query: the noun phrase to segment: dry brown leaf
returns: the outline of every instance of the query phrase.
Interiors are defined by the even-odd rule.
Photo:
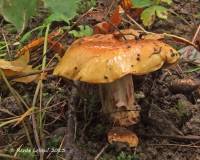
[[[20,56],[27,53],[28,52],[30,52],[38,48],[44,43],[45,39],[45,37],[41,37],[36,39],[35,39],[30,42],[30,43],[26,45],[21,49],[18,51],[16,55],[19,56]],[[51,46],[49,47],[52,47],[52,51],[53,50],[57,53],[63,54],[64,50],[64,48],[62,44],[57,41],[54,41],[53,38],[60,35],[62,33],[58,30],[52,32],[48,35],[48,39],[47,40],[49,44],[50,42]],[[27,64],[29,61],[28,59],[28,61]]]
[[[131,0],[121,0],[120,5],[121,3],[121,5],[124,10],[128,10],[132,8],[132,4]]]
[[[123,9],[126,13],[127,14],[132,17],[132,18],[136,20],[140,18],[141,13],[143,12],[144,8],[134,8],[134,6],[131,1],[132,0],[121,0],[120,4]]]
[[[31,65],[28,65],[28,64],[30,60],[30,51],[32,51],[36,49],[41,46],[44,42],[45,38],[43,36],[32,41],[21,49],[16,53],[17,59],[13,61],[7,61],[3,59],[0,59],[0,69],[2,69],[7,77],[19,76],[22,74],[28,74],[34,72],[38,70],[33,69]],[[53,40],[52,41],[53,37],[57,36],[61,33],[56,32],[52,32],[48,37],[48,42],[53,46],[50,46],[55,52],[61,54],[59,55],[63,55],[64,51],[64,48],[61,43],[58,42]],[[43,73],[42,77],[41,74],[26,76],[27,77],[17,78],[12,81],[27,83],[29,83],[33,81],[37,81],[41,78],[43,79],[45,78],[45,74]]]
[[[94,28],[94,33],[97,34],[102,33],[104,34],[113,32],[115,30],[115,26],[116,28],[121,22],[121,16],[119,12],[120,9],[118,5],[113,12],[113,13],[109,19],[108,23],[107,21],[105,21],[101,22],[95,25]]]
[[[0,59],[0,69],[2,69],[7,77],[10,77],[22,74],[29,73],[36,71],[36,70],[33,69],[31,65],[28,65],[29,59],[30,59],[29,55],[30,56],[28,51],[27,51],[17,59],[13,61],[7,61],[3,59]],[[19,82],[28,83],[33,81],[37,79],[39,75],[33,75],[25,77],[16,79],[13,81]]]

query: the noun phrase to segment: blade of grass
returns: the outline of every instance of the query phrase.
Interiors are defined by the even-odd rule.
[[[189,73],[196,72],[200,71],[200,67],[195,67],[197,68],[194,68],[184,71],[184,73]]]
[[[31,32],[34,32],[41,29],[45,28],[45,26],[43,25],[41,26],[39,26],[24,34],[20,40],[21,44],[22,43],[28,40],[29,36],[33,33]]]
[[[43,138],[44,140],[43,131],[43,126],[42,121],[43,123],[42,116],[42,93],[43,83],[42,79],[44,72],[41,75],[41,79],[40,79],[36,88],[36,89],[33,100],[32,105],[34,107],[36,107],[36,105],[38,94],[40,97],[40,101],[39,118],[39,127],[37,128],[37,124],[36,115],[34,114],[32,114],[32,122],[34,135],[35,139],[38,149],[40,149],[45,148]],[[47,50],[48,39],[48,35],[50,27],[50,24],[48,24],[46,28],[45,35],[44,46],[43,51],[43,55],[42,66],[42,70],[45,69],[46,63],[46,54],[45,54]],[[39,152],[40,158],[40,160],[43,160],[44,156],[44,152]],[[38,134],[38,129],[39,128],[39,132]],[[40,92],[40,96],[39,94]]]
[[[39,120],[39,129],[40,129],[39,131],[41,139],[41,144],[43,148],[45,148],[44,137],[43,128],[44,126],[43,121],[43,117],[42,115],[46,113],[44,112],[43,114],[42,109],[42,105],[43,89],[43,81],[42,77],[44,73],[44,71],[42,75],[41,73],[41,78],[40,82],[41,80],[40,96],[40,105]],[[46,61],[47,57],[46,56],[48,44],[48,33],[49,35],[50,24],[48,24],[46,30],[45,34],[45,38],[43,52],[42,68],[43,71],[46,67]],[[41,160],[43,159],[44,155],[45,154],[41,155]]]

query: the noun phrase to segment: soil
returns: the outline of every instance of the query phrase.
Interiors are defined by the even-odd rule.
[[[200,140],[178,140],[175,136],[182,136],[191,135],[200,136],[200,88],[197,87],[191,88],[191,84],[185,84],[189,89],[185,90],[176,84],[175,80],[186,79],[191,79],[199,83],[200,71],[185,73],[184,71],[196,66],[190,63],[181,61],[174,66],[165,68],[154,73],[143,76],[134,76],[134,81],[136,93],[142,93],[143,96],[136,99],[141,108],[141,121],[136,125],[129,127],[129,129],[137,133],[139,140],[139,146],[133,149],[121,144],[109,145],[104,151],[101,156],[101,160],[182,160],[200,160]],[[45,124],[44,126],[45,134],[44,140],[47,145],[53,146],[52,139],[59,139],[56,137],[61,137],[60,144],[64,134],[70,136],[66,132],[67,121],[69,121],[69,111],[70,105],[76,106],[70,113],[73,117],[77,117],[72,120],[77,132],[73,131],[71,139],[76,139],[66,146],[68,155],[73,160],[93,159],[107,143],[106,135],[112,125],[107,118],[107,115],[102,114],[101,107],[100,98],[98,94],[98,86],[84,83],[80,83],[73,86],[73,82],[49,75],[44,82],[43,97],[42,105],[46,106],[50,108],[46,113]],[[200,24],[200,17],[195,17],[200,11],[200,2],[197,0],[174,0],[174,4],[171,8],[176,14],[171,13],[167,20],[158,20],[149,30],[153,32],[163,33],[162,32],[175,34],[191,40],[193,37],[198,24]],[[10,149],[16,148],[23,144],[27,144],[27,140],[24,137],[25,133],[22,124],[15,126],[8,126],[0,128],[0,152],[11,153]],[[17,115],[22,114],[21,105],[17,103],[14,96],[5,85],[4,81],[0,81],[0,119],[4,119],[10,117],[10,113]],[[35,83],[25,84],[10,82],[13,88],[25,99],[28,104],[32,103],[36,85]],[[9,42],[12,53],[17,49],[13,44],[15,41],[13,37],[17,37],[15,33],[10,34],[6,29],[7,23],[1,24]],[[69,35],[65,41],[66,47],[72,43],[74,39]],[[132,155],[132,158],[120,158],[119,156],[122,151],[127,155]],[[177,43],[172,44],[178,49],[182,48],[184,45]],[[87,18],[79,23],[95,23]],[[160,137],[157,135],[165,135],[174,137],[175,138]],[[54,155],[46,159],[60,159]],[[41,64],[33,58],[31,63]],[[78,93],[74,94],[72,92],[74,88],[78,89]],[[54,53],[49,53],[48,58],[52,57]],[[40,47],[36,52],[42,52]],[[34,23],[29,26],[38,26]],[[102,0],[99,2],[104,3]]]

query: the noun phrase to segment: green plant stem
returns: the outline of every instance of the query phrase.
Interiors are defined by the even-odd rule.
[[[36,30],[42,29],[46,26],[43,25],[41,26],[39,26],[24,34],[20,40],[20,42],[24,42],[25,41],[27,36],[33,32],[38,31]]]
[[[44,136],[43,129],[43,125],[44,127],[43,122],[44,124],[43,118],[43,114],[45,115],[45,110],[43,113],[42,111],[43,106],[42,108],[43,103],[42,105],[43,91],[43,80],[41,77],[41,82],[40,97],[40,110],[39,114],[40,113],[39,115],[40,119],[39,118],[40,122],[39,120],[40,132],[41,142],[43,149],[45,146]],[[48,40],[48,36],[50,28],[50,24],[48,24],[46,29],[45,36],[44,45],[43,54],[44,58],[42,62],[42,70],[45,70],[46,68],[46,56],[47,50]]]
[[[41,75],[41,78],[38,83],[35,93],[32,105],[34,106],[36,105],[36,101],[39,94],[40,101],[39,118],[39,132],[38,134],[37,127],[37,123],[35,118],[35,114],[33,114],[32,119],[35,138],[38,148],[41,149],[45,147],[44,141],[43,138],[44,138],[43,131],[43,123],[42,114],[42,98],[43,84],[42,77],[44,73],[44,71]],[[48,41],[48,35],[50,27],[50,24],[48,24],[46,28],[45,35],[44,45],[43,50],[43,55],[42,66],[42,70],[44,70],[46,66],[46,56]],[[40,156],[40,160],[43,160],[44,154],[43,152],[39,152]]]
[[[184,73],[189,73],[196,72],[200,71],[200,67],[198,67],[184,71]]]
[[[48,35],[50,27],[50,24],[48,24],[46,28],[45,35],[44,45],[43,52],[43,58],[42,65],[42,69],[45,69],[46,61],[46,56],[47,48],[48,42],[47,44],[48,40]]]

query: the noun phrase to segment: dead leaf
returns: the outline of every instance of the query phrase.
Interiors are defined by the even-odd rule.
[[[29,59],[29,52],[27,51],[17,59],[13,61],[7,61],[3,59],[0,59],[0,69],[2,69],[7,77],[15,76],[21,74],[30,73],[35,71],[37,71],[33,69],[31,65],[28,65]],[[14,81],[18,82],[29,83],[35,80],[40,76],[38,75],[31,75],[26,77],[15,79]]]
[[[132,4],[131,0],[121,0],[121,3],[120,3],[122,7],[124,10],[128,10],[131,9],[132,5]]]
[[[118,5],[115,10],[114,9],[113,13],[109,19],[107,23],[107,21],[104,21],[95,25],[94,29],[94,33],[96,34],[100,33],[107,34],[105,33],[110,33],[115,30],[115,26],[116,28],[121,22],[121,16],[119,12],[120,8]]]
[[[110,18],[110,20],[113,25],[118,26],[121,22],[122,19],[120,13],[119,14],[120,9],[119,6],[117,6],[112,15]]]
[[[137,20],[141,17],[140,16],[144,9],[142,8],[133,8],[133,4],[132,4],[131,0],[122,0],[120,4],[124,11],[125,12],[127,13],[125,14],[129,14],[133,19]]]
[[[35,39],[30,42],[30,43],[26,45],[21,49],[18,51],[16,55],[18,56],[28,53],[26,52],[30,52],[38,48],[42,45],[44,44],[45,38],[46,37],[41,37],[36,39]],[[64,52],[64,48],[62,44],[60,42],[53,40],[53,38],[60,35],[60,31],[58,30],[51,32],[48,36],[47,42],[51,44],[52,45],[48,47],[50,48],[51,47],[53,51],[62,55]],[[29,61],[28,59],[28,61],[27,64]]]
[[[110,32],[111,25],[107,22],[104,21],[104,22],[99,23],[94,26],[94,32],[95,34],[99,34],[100,33],[105,34]]]
[[[185,47],[179,50],[179,51],[181,54],[181,58],[186,61],[198,66],[200,66],[200,53],[197,49],[192,46],[189,46]]]
[[[175,79],[170,82],[169,87],[170,90],[175,93],[190,93],[195,90],[197,90],[200,86],[200,81],[199,79],[189,78],[185,78],[183,79]]]

